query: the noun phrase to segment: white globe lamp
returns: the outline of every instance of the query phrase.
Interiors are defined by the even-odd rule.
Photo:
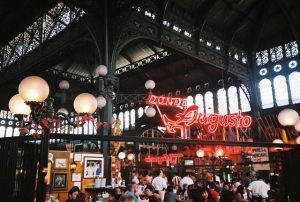
[[[275,139],[275,141],[274,139],[272,143],[277,144],[283,144],[283,141],[280,139]],[[274,149],[278,150],[283,148],[279,147],[275,147]]]
[[[75,111],[79,114],[92,114],[96,111],[97,107],[97,99],[91,94],[87,93],[83,93],[81,94],[80,94],[75,98],[73,106],[74,106]]]
[[[133,160],[134,158],[134,154],[131,153],[127,155],[128,160]]]
[[[153,90],[155,87],[155,82],[152,80],[147,80],[145,83],[145,88],[148,90]]]
[[[298,136],[295,141],[296,144],[300,144],[300,136]]]
[[[26,102],[42,102],[48,97],[49,93],[49,88],[48,84],[45,80],[40,77],[36,76],[30,76],[24,79],[23,79],[19,85],[18,90],[19,93]]]
[[[299,119],[299,115],[295,110],[291,109],[285,109],[281,111],[278,116],[278,120],[282,126],[292,126],[296,124]]]
[[[68,90],[70,86],[69,82],[66,80],[62,80],[59,84],[59,88],[62,90]]]
[[[98,67],[97,65],[96,71],[96,75],[99,76],[106,76],[108,72],[108,70],[106,66],[104,65],[99,65]]]
[[[31,110],[29,106],[25,104],[25,100],[22,98],[20,94],[16,94],[10,99],[9,104],[9,108],[12,113],[16,115],[29,115],[31,112]]]
[[[294,127],[297,132],[300,132],[300,120],[298,121],[297,122]]]
[[[154,117],[156,114],[156,109],[155,111],[154,107],[151,106],[147,108],[146,112],[146,116],[150,118]]]
[[[126,155],[124,152],[120,152],[118,155],[118,158],[122,160],[123,159],[127,156]]]
[[[172,145],[172,150],[175,151],[177,150],[177,145],[173,144],[175,145]]]
[[[105,97],[104,97],[101,95],[96,98],[97,100],[97,107],[101,109],[106,105],[106,101]]]
[[[68,110],[66,108],[62,107],[63,108],[58,109],[58,112],[63,113],[67,115],[69,114]]]
[[[219,157],[223,156],[224,154],[224,150],[221,148],[220,148],[216,150],[216,156]]]
[[[201,158],[204,157],[204,150],[203,149],[199,149],[199,151],[198,149],[196,153],[197,157]]]

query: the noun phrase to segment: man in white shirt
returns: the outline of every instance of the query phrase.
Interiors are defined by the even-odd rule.
[[[152,185],[157,192],[162,191],[162,190],[167,188],[167,185],[165,179],[161,176],[163,176],[163,172],[160,172],[158,176],[153,179],[152,184]]]
[[[132,183],[136,183],[134,184],[139,185],[139,181],[138,176],[139,178],[139,173],[135,173],[135,174],[132,180]]]
[[[174,185],[175,186],[179,185],[179,184],[182,179],[179,175],[178,177],[178,173],[174,173],[174,177],[172,178],[172,182]]]
[[[182,189],[183,189],[183,185],[186,184],[187,184],[187,186],[194,184],[194,183],[191,177],[192,174],[188,174],[190,175],[187,175],[181,180],[179,184],[181,188]]]
[[[95,175],[95,170],[93,166],[93,162],[91,161],[89,161],[89,165],[86,169],[85,171],[86,173],[86,177],[91,178],[93,178]]]
[[[264,199],[268,198],[268,194],[267,194],[270,189],[268,185],[265,183],[261,177],[258,177],[258,180],[251,182],[248,188],[252,193],[253,199]]]

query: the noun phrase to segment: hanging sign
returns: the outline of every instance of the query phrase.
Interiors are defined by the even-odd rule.
[[[180,130],[183,126],[187,127],[191,126],[195,124],[203,125],[207,125],[208,132],[213,133],[217,130],[218,126],[228,127],[245,128],[249,127],[252,122],[252,116],[243,116],[241,111],[239,109],[237,114],[223,115],[214,113],[210,114],[207,114],[199,112],[199,106],[194,105],[187,107],[187,99],[179,98],[166,97],[160,96],[150,95],[147,100],[147,104],[152,105],[160,106],[183,107],[184,111],[175,115],[176,120],[172,120],[165,114],[161,114],[161,117],[168,133],[174,134],[178,129]]]
[[[264,147],[252,147],[252,162],[260,162],[269,161],[268,150],[268,148]],[[270,164],[268,163],[264,163],[262,164],[253,164],[253,169],[256,170],[270,170]]]
[[[147,163],[158,163],[160,165],[164,162],[170,161],[169,162],[173,165],[175,165],[177,162],[177,158],[179,157],[183,157],[183,154],[181,153],[175,153],[171,154],[163,154],[163,155],[159,157],[155,157],[151,156],[145,157],[144,161]]]

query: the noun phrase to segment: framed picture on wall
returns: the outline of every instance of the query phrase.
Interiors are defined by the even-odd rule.
[[[82,154],[80,153],[74,153],[73,160],[74,158],[74,162],[81,162],[82,160]]]
[[[53,176],[53,190],[67,190],[67,185],[68,181],[67,183],[68,178],[67,177],[67,173],[54,173]]]
[[[68,167],[68,159],[66,158],[55,158],[54,167],[54,169],[67,169]]]
[[[72,173],[72,182],[81,182],[81,179],[82,173]]]
[[[104,166],[104,158],[100,157],[85,157],[84,160],[84,178],[89,178],[104,177],[104,170],[103,172]]]

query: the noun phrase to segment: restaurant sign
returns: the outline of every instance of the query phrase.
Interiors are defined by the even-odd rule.
[[[239,109],[237,114],[223,115],[214,113],[210,114],[201,113],[199,110],[199,106],[195,105],[187,106],[187,98],[177,98],[160,96],[150,95],[147,100],[146,104],[152,105],[161,106],[165,106],[178,107],[183,108],[183,112],[179,113],[175,115],[176,119],[174,121],[165,114],[161,114],[162,121],[165,126],[168,133],[174,134],[178,130],[179,130],[183,127],[188,127],[197,124],[202,125],[206,125],[209,133],[214,133],[219,126],[226,127],[247,128],[251,126],[252,120],[252,116],[243,116],[241,111]]]
[[[179,157],[183,157],[183,154],[181,153],[172,153],[170,154],[164,154],[161,156],[148,156],[144,158],[146,159],[144,159],[146,163],[158,163],[160,165],[164,162],[170,161],[169,162],[173,165],[175,165],[177,162],[177,158]]]

